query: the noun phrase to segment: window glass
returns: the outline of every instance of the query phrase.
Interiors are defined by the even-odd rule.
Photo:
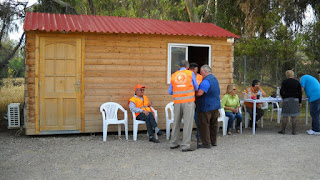
[[[171,50],[171,74],[172,74],[178,70],[179,70],[179,61],[184,60],[186,60],[186,48],[184,47],[172,47]]]

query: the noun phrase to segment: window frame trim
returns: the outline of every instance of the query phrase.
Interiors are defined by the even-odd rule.
[[[168,43],[168,48],[167,71],[167,84],[170,84],[171,74],[171,48],[174,47],[185,47],[186,49],[186,60],[189,61],[188,56],[188,48],[189,46],[198,47],[207,47],[209,48],[208,53],[208,64],[211,68],[211,49],[212,45],[210,44],[193,44],[177,43]]]

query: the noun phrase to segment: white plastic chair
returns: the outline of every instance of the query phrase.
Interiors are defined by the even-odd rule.
[[[174,119],[174,105],[173,107],[174,103],[172,102],[171,102],[167,104],[165,108],[166,120],[166,139],[169,140],[170,136],[170,129],[171,129],[170,125],[173,123]],[[181,122],[182,124],[183,122],[183,118]]]
[[[108,125],[111,124],[118,124],[118,135],[121,136],[121,124],[124,124],[126,140],[128,140],[128,117],[127,112],[120,104],[113,102],[109,102],[102,104],[100,107],[100,112],[102,113],[103,125],[103,141],[106,141],[107,139],[107,133]],[[119,108],[124,114],[124,119],[120,120],[119,120],[117,115]]]
[[[217,122],[222,122],[223,124],[223,136],[225,136],[227,132],[227,128],[229,117],[228,118],[225,114],[225,112],[224,108],[220,108],[219,111],[220,114],[217,120],[219,121]]]
[[[137,120],[135,114],[135,112],[132,112],[133,120],[133,140],[135,141],[137,140],[138,126],[141,124],[146,124],[146,122],[142,120]],[[156,110],[152,107],[150,107],[153,112],[154,112],[155,120],[157,123],[158,121],[158,119],[157,110]],[[157,134],[155,131],[155,136],[157,139]]]
[[[273,118],[273,115],[274,111],[277,111],[277,123],[280,123],[281,116],[282,108],[280,108],[279,103],[275,102],[277,103],[272,103],[271,117],[270,120],[271,122]],[[277,108],[274,108],[274,106],[275,104]]]

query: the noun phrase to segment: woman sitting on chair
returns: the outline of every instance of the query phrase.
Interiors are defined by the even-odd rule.
[[[242,121],[242,116],[240,112],[239,113],[240,104],[238,95],[236,93],[236,88],[234,84],[229,84],[227,87],[227,91],[225,95],[223,97],[221,101],[221,108],[224,108],[226,116],[229,117],[228,125],[227,130],[227,134],[229,135],[233,134],[231,132],[234,120],[237,119],[236,129],[239,134],[240,130],[240,124]]]

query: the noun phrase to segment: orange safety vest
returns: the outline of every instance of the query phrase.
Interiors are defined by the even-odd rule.
[[[136,107],[141,109],[144,110],[151,112],[151,108],[149,106],[148,108],[149,101],[147,97],[148,96],[143,95],[143,100],[145,101],[143,101],[138,97],[133,96],[133,97],[129,99],[128,103],[128,107],[130,102],[130,101],[134,103],[135,103]],[[136,117],[141,113],[135,113]]]
[[[189,70],[181,70],[183,71],[178,71],[173,74],[171,78],[171,80],[174,102],[175,104],[191,102],[194,102],[195,100],[195,94],[194,87],[192,83],[192,76],[193,72]]]
[[[198,84],[199,86],[200,84],[201,83],[203,79],[202,75],[201,75],[197,73],[196,78],[196,80]]]

